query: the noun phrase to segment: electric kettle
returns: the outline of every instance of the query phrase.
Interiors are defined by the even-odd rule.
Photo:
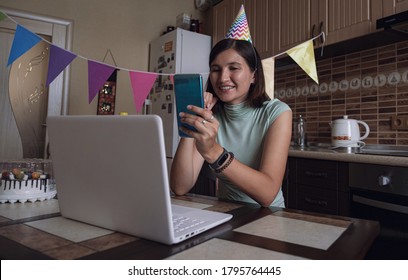
[[[353,119],[349,119],[346,114],[342,119],[338,119],[334,121],[329,123],[331,127],[331,144],[334,148],[341,147],[357,147],[364,146],[364,142],[360,141],[368,137],[370,131],[369,126],[365,122]],[[361,135],[359,126],[361,123],[365,128],[365,133],[362,137]]]

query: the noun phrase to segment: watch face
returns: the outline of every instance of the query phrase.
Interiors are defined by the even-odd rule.
[[[208,165],[213,169],[217,169],[221,167],[226,161],[228,158],[229,154],[224,148],[224,150],[223,152],[215,162]]]
[[[218,162],[219,163],[217,163],[219,167],[223,164],[224,164],[228,157],[228,153],[225,153]]]

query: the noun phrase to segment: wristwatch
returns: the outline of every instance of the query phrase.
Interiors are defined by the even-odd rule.
[[[224,162],[225,163],[229,156],[229,152],[224,148],[222,153],[215,162],[211,163],[209,163],[209,167],[214,170],[216,170],[223,166]]]

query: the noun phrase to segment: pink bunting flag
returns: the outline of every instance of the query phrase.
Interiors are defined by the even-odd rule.
[[[158,74],[154,73],[136,72],[131,72],[133,71],[129,72],[132,87],[134,96],[134,102],[136,107],[136,111],[139,112],[142,108],[143,104],[149,93],[156,79]]]
[[[89,90],[88,95],[89,103],[93,102],[92,101],[98,93],[104,84],[109,78],[116,68],[111,66],[93,61],[88,60],[88,86]]]
[[[50,54],[48,70],[46,85],[47,86],[71,63],[77,56],[77,55],[56,46],[52,45],[50,47]]]

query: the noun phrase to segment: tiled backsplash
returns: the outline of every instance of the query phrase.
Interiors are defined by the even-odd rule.
[[[391,117],[395,115],[408,115],[408,40],[398,43],[317,61],[317,68],[319,80],[319,86],[307,76],[301,68],[297,66],[282,70],[277,69],[275,73],[275,97],[287,103],[293,111],[293,117],[301,115],[307,119],[307,138],[309,142],[330,143],[331,128],[329,123],[347,114],[350,118],[364,121],[370,126],[370,135],[363,141],[368,144],[408,145],[408,130],[396,130],[391,128]],[[365,132],[362,126],[361,133]]]

